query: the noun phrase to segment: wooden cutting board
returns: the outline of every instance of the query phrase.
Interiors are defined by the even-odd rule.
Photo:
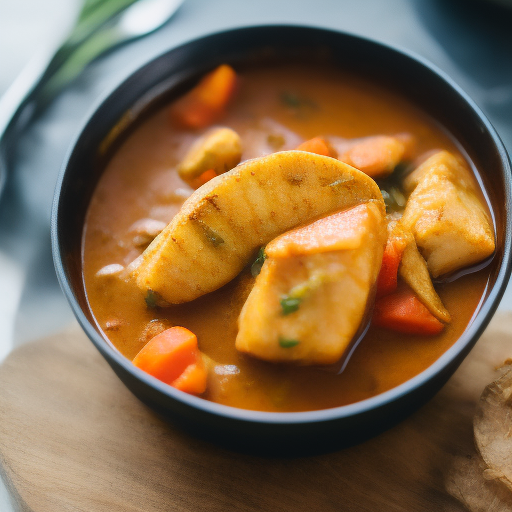
[[[61,512],[246,511],[403,512],[462,511],[466,509],[445,490],[454,462],[473,453],[472,418],[476,402],[484,386],[496,377],[495,368],[512,355],[512,314],[499,314],[494,320],[473,351],[449,382],[435,398],[411,417],[391,430],[361,445],[331,454],[299,459],[260,458],[227,451],[192,437],[163,420],[136,399],[121,383],[77,325],[58,335],[23,346],[12,353],[0,368],[0,469],[19,510],[34,512]]]

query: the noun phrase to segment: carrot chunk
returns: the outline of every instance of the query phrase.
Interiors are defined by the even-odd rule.
[[[214,169],[209,169],[197,177],[189,181],[192,188],[197,189],[212,179],[217,176],[217,174]]]
[[[296,149],[299,150],[317,154],[320,155],[334,157],[333,151],[325,140],[319,137],[315,137],[300,144]]]
[[[397,164],[405,158],[411,156],[414,140],[409,134],[400,134],[394,137],[386,136],[375,136],[369,137],[357,143],[347,151],[339,157],[340,160],[358,169],[374,178],[383,178],[392,173]]]
[[[376,294],[377,298],[390,294],[396,290],[398,281],[398,271],[402,256],[406,243],[402,238],[394,237],[389,237],[384,250],[381,268],[378,276],[376,288]]]
[[[197,343],[197,339],[194,333],[183,327],[176,326],[165,330],[150,340],[133,359],[133,364],[147,373],[170,385],[188,393],[199,394],[206,390],[206,370]]]
[[[195,129],[204,128],[211,125],[221,117],[235,90],[236,82],[236,73],[229,65],[223,64],[202,78],[200,82],[190,91],[174,103],[170,110],[171,118],[178,124],[185,127]]]
[[[172,386],[187,393],[194,394],[200,394],[205,391],[207,382],[207,372],[204,363],[200,357],[197,362],[189,365],[177,379],[173,382]]]
[[[284,259],[292,257],[344,250],[351,250],[358,249],[363,242],[370,222],[376,220],[372,209],[369,209],[367,204],[362,204],[346,210],[323,217],[309,224],[285,232],[274,239],[265,248],[265,255],[273,258]]]
[[[376,300],[374,308],[372,322],[375,326],[393,330],[407,334],[420,335],[437,335],[443,330],[444,324],[434,317],[424,305],[420,301],[410,289],[404,289]]]

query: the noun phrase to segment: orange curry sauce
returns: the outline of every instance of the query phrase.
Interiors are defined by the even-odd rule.
[[[104,266],[116,263],[125,266],[141,254],[142,248],[134,245],[130,227],[140,219],[149,218],[168,222],[182,205],[181,189],[187,188],[177,174],[176,167],[199,132],[177,129],[171,122],[166,107],[142,123],[125,141],[107,165],[90,204],[83,235],[83,275],[90,307],[101,331],[126,357],[133,358],[148,339],[144,332],[151,320],[164,320],[168,326],[177,325],[186,327],[197,335],[200,349],[220,365],[235,365],[240,372],[211,372],[204,399],[244,409],[285,412],[330,408],[363,400],[395,387],[426,369],[452,345],[465,329],[479,304],[488,279],[488,269],[468,274],[450,283],[435,286],[452,319],[441,334],[433,337],[411,336],[372,327],[358,346],[341,375],[320,368],[279,365],[260,361],[236,351],[237,318],[254,281],[248,269],[223,288],[184,305],[151,309],[146,306],[143,294],[133,281],[95,275]],[[262,155],[274,123],[278,123],[299,136],[299,142],[320,135],[355,138],[373,135],[407,132],[416,137],[415,157],[434,149],[446,149],[461,157],[458,146],[446,132],[423,112],[401,98],[373,84],[329,68],[318,67],[302,68],[291,66],[254,69],[241,73],[238,93],[221,124],[233,128],[241,135],[244,150],[242,160]],[[302,98],[295,105],[293,98]]]

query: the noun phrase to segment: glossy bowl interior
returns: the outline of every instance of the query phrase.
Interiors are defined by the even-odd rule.
[[[509,278],[511,258],[511,190],[510,163],[503,145],[490,123],[468,97],[448,78],[430,64],[399,50],[352,35],[320,29],[290,26],[268,26],[245,28],[211,35],[176,48],[151,61],[124,82],[95,108],[71,148],[57,184],[52,220],[52,240],[55,265],[61,285],[78,320],[89,337],[127,387],[146,404],[201,436],[238,449],[280,453],[300,454],[335,449],[359,442],[388,428],[415,410],[441,388],[473,346],[493,315]],[[179,95],[198,77],[219,64],[227,62],[237,67],[270,62],[306,61],[321,60],[376,81],[404,96],[430,114],[458,140],[480,170],[495,213],[497,250],[491,266],[489,285],[479,311],[458,341],[428,369],[400,386],[367,400],[338,408],[300,413],[266,413],[230,408],[179,392],[137,369],[112,346],[98,331],[87,302],[81,270],[82,230],[87,207],[106,160],[133,125],[156,105]]]

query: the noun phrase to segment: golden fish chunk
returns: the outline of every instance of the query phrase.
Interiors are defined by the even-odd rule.
[[[265,250],[267,257],[239,317],[239,330],[236,340],[236,348],[253,356],[273,362],[293,362],[305,365],[334,363],[342,357],[358,331],[364,318],[381,265],[383,250],[386,239],[386,230],[382,210],[374,203],[370,202],[319,220],[311,224],[280,236],[269,244]],[[325,247],[320,241],[325,233]]]
[[[424,256],[431,275],[435,277],[475,264],[491,255],[495,250],[494,231],[486,209],[477,195],[474,183],[468,170],[449,152],[441,151],[430,157],[412,173],[405,181],[406,190],[412,191],[408,199],[402,220],[403,225],[412,231],[418,247]]]
[[[178,167],[178,173],[183,180],[190,183],[203,173],[211,169],[218,175],[226,172],[233,168],[240,162],[242,153],[242,148],[240,136],[232,129],[224,127],[217,127],[209,130],[193,144]]]

